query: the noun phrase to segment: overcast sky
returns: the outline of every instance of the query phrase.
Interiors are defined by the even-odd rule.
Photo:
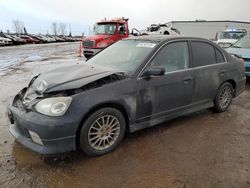
[[[198,19],[213,20],[227,20],[250,21],[249,6],[250,8],[250,0],[140,0],[124,0],[122,1],[116,0],[38,0],[0,0],[0,29],[4,31],[8,29],[12,30],[12,19],[18,19],[23,21],[28,31],[32,33],[44,33],[51,32],[51,22],[56,21],[71,24],[73,34],[79,34],[83,32],[88,34],[88,28],[93,26],[94,23],[106,17],[107,18],[124,17],[129,18],[129,24],[130,28],[144,29],[152,23],[164,23],[175,20],[194,20]]]

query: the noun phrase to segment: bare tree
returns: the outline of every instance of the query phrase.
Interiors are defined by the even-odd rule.
[[[60,34],[64,36],[66,33],[66,27],[67,27],[65,23],[59,23],[59,28]]]
[[[22,33],[23,33],[24,26],[24,22],[21,21],[17,19],[13,20],[12,21],[12,26],[14,31],[19,34]]]
[[[54,22],[51,24],[52,34],[57,35],[58,33],[58,26],[57,22]]]

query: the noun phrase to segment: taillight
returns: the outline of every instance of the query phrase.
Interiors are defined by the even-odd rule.
[[[240,61],[244,63],[245,62],[243,58],[239,58]]]

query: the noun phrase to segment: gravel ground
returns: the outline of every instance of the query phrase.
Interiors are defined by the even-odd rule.
[[[245,92],[234,100],[229,110],[225,113],[215,114],[209,110],[205,110],[182,117],[154,127],[131,134],[127,134],[125,139],[117,150],[107,155],[91,159],[80,152],[73,152],[51,157],[43,156],[35,153],[16,143],[8,131],[9,124],[6,112],[6,107],[16,93],[25,86],[32,77],[37,74],[64,64],[73,63],[84,63],[84,58],[77,57],[77,51],[78,43],[66,44],[39,45],[5,48],[0,48],[0,55],[5,53],[5,58],[1,55],[0,63],[10,61],[10,58],[15,59],[15,63],[8,64],[8,68],[2,68],[0,75],[1,90],[0,95],[0,187],[100,187],[104,188],[119,187],[161,187],[200,188],[221,187],[226,188],[237,187],[244,188],[250,187],[250,81],[248,80]]]

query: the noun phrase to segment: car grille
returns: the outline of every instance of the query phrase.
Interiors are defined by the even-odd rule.
[[[95,42],[90,40],[88,41],[83,41],[83,47],[91,48],[95,46]]]

